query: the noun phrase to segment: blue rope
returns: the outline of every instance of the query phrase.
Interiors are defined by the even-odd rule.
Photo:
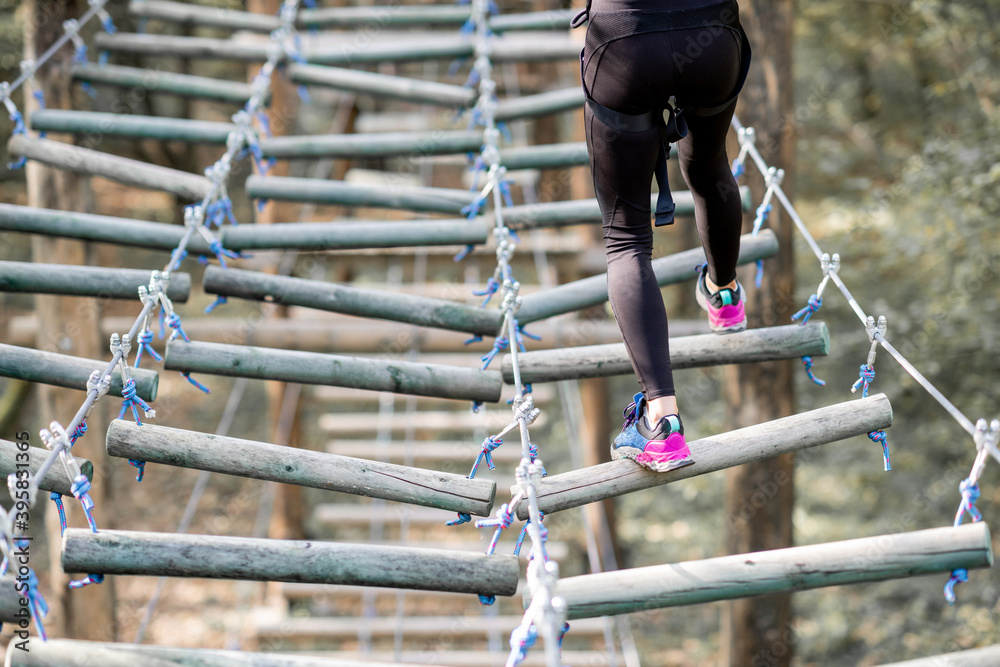
[[[944,588],[944,595],[949,605],[954,605],[956,598],[954,591],[955,586],[960,583],[964,583],[968,581],[968,573],[966,569],[959,568],[953,571],[950,578]]]
[[[140,397],[136,393],[135,381],[130,376],[126,381],[122,391],[124,400],[117,419],[123,419],[127,410],[131,408],[136,424],[141,425],[141,419],[136,405],[137,403],[147,412],[151,410],[150,406]]]
[[[880,443],[883,449],[884,469],[886,471],[891,471],[891,467],[888,444],[887,441],[887,435],[884,430],[876,430],[867,434],[870,439],[874,442]]]
[[[11,135],[27,135],[25,124],[21,112],[15,109],[14,111],[9,114],[9,118],[15,125]],[[26,157],[22,156],[13,162],[8,163],[8,168],[14,170],[23,168],[26,162]]]
[[[476,296],[484,296],[485,298],[480,305],[481,309],[485,307],[502,284],[492,276],[490,276],[487,281],[486,287],[481,290],[473,290],[472,294]],[[480,341],[482,337],[478,337]]]
[[[144,351],[151,355],[158,363],[163,361],[162,356],[153,348],[151,344],[154,338],[154,333],[151,329],[147,329],[138,334],[138,340],[139,346],[134,365],[135,368],[138,368],[141,362]]]
[[[54,501],[58,512],[61,533],[61,536],[64,535],[67,525],[67,520],[64,506],[62,502],[62,496],[57,492],[50,492],[50,499]]]
[[[97,531],[96,523],[92,514],[94,507],[94,503],[89,493],[91,488],[91,484],[87,477],[82,473],[75,478],[71,488],[72,494],[81,503],[88,523],[92,531],[96,533]]]
[[[228,303],[226,296],[219,295],[210,305],[205,308],[204,312],[207,314],[211,313],[217,307],[224,304]]]
[[[22,597],[26,597],[29,602],[29,610],[36,627],[39,636],[43,641],[47,640],[47,635],[43,626],[42,619],[48,615],[49,608],[43,596],[38,588],[38,580],[34,571],[29,568],[28,583],[26,594],[22,593]]]
[[[875,374],[874,367],[864,364],[860,366],[860,374],[859,378],[852,386],[852,391],[856,391],[858,388],[862,388],[862,398],[867,397],[870,383],[874,380]]]
[[[128,463],[138,469],[138,474],[136,478],[136,482],[141,482],[143,478],[144,474],[144,467],[146,463],[145,461],[134,459],[128,459]]]
[[[533,623],[526,628],[523,624],[514,629],[510,639],[511,653],[507,662],[507,667],[515,667],[521,663],[527,656],[528,651],[532,648],[537,640],[538,634],[537,629]]]
[[[738,160],[734,160],[731,168],[734,178],[738,178],[742,176],[745,172],[745,166],[743,162]]]
[[[967,478],[960,483],[959,489],[962,496],[962,501],[955,518],[954,526],[960,526],[965,515],[967,512],[974,523],[982,521],[982,515],[975,505],[981,494],[979,486],[971,478]]]
[[[809,321],[810,317],[822,307],[823,303],[823,299],[816,294],[813,294],[808,298],[807,305],[795,313],[791,318],[792,322],[798,320],[800,317],[803,318],[801,324],[804,325]]]
[[[502,439],[495,439],[490,435],[483,441],[481,450],[474,463],[468,478],[473,479],[481,462],[485,460],[490,470],[495,470],[495,465],[492,456],[493,451],[503,444]]]
[[[816,377],[812,371],[813,363],[812,357],[807,355],[802,357],[801,360],[805,367],[805,370],[807,375],[811,381],[820,386],[825,386],[826,382],[823,380]]]
[[[179,269],[182,262],[188,255],[187,249],[180,248],[178,247],[173,250],[171,254],[171,258],[169,266],[169,271],[173,271]],[[162,312],[161,314],[161,320],[162,318]]]
[[[471,522],[471,515],[464,513],[458,513],[457,518],[446,522],[446,526],[455,526],[470,522]]]
[[[212,392],[208,387],[196,380],[190,377],[190,372],[181,372],[180,374],[190,383],[202,391],[207,394]]]
[[[79,589],[91,584],[102,584],[106,575],[100,574],[89,574],[81,580],[74,580],[69,582],[69,588],[74,589]]]
[[[495,519],[488,519],[476,521],[476,528],[491,527],[496,527],[488,547],[487,551],[487,555],[493,555],[501,533],[512,524],[514,517],[508,504],[504,502],[498,510]]]
[[[170,340],[174,340],[179,336],[186,342],[190,342],[189,338],[183,329],[180,316],[176,313],[171,313],[166,319],[167,325],[175,331],[171,335]]]
[[[480,358],[484,362],[480,370],[486,370],[492,361],[498,354],[509,346],[509,339],[505,336],[500,336],[495,339],[492,349]]]
[[[85,435],[88,430],[88,427],[85,421],[81,421],[77,426],[69,437],[70,437],[70,444],[73,445],[77,442],[78,439]]]

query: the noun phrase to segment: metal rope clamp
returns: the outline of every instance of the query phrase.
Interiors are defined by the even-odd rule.
[[[743,174],[745,161],[751,147],[755,145],[756,139],[755,129],[751,127],[744,127],[739,130],[737,136],[739,144],[741,148],[739,153],[733,164],[733,168],[734,176],[738,177]]]
[[[93,370],[86,384],[88,394],[92,392],[95,393],[95,398],[84,414],[81,423],[85,423],[99,400],[109,392],[112,378],[110,374],[102,376],[101,370]]]
[[[987,425],[987,419],[981,418],[977,421],[974,439],[978,452],[986,452],[1000,463],[1000,449],[998,449],[998,442],[1000,442],[1000,420],[995,419]],[[979,474],[975,474],[975,479],[978,479]]]
[[[884,339],[884,336],[887,331],[887,322],[885,316],[879,316],[877,324],[873,316],[868,316],[865,325],[866,334],[871,342],[871,346],[867,358],[866,363],[860,367],[861,377],[852,385],[851,390],[854,394],[860,387],[862,390],[862,396],[867,398],[868,387],[870,383],[874,378],[874,365],[877,347],[880,339]]]
[[[816,294],[816,298],[821,298],[824,291],[833,274],[838,274],[841,264],[841,259],[839,253],[835,253],[831,256],[827,253],[823,253],[820,263],[824,276],[817,289]]]

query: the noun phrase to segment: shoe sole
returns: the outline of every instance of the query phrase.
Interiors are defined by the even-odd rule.
[[[711,316],[709,319],[710,330],[714,333],[719,334],[726,334],[742,332],[746,330],[748,321],[745,315],[741,323],[730,325],[716,325],[711,322]],[[711,315],[710,305],[700,289],[696,284],[696,301],[701,308]],[[745,305],[746,299],[744,290],[741,287],[740,292],[741,296],[740,303]]]
[[[659,473],[667,472],[691,465],[695,462],[690,456],[683,459],[678,459],[658,462],[648,461],[640,461],[637,457],[644,452],[639,452],[632,447],[622,447],[611,451],[612,460],[619,460],[626,459],[631,460],[647,470]]]

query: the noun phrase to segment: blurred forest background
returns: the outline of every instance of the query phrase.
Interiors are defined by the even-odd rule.
[[[787,121],[797,137],[794,202],[824,251],[841,253],[843,278],[868,314],[887,316],[890,341],[971,419],[1000,417],[1000,233],[1000,0],[802,0],[796,4],[795,113]],[[882,350],[872,391],[887,393],[894,408],[894,424],[888,432],[893,471],[884,473],[877,443],[823,446],[800,456],[796,467],[795,541],[805,544],[951,524],[959,501],[958,484],[971,467],[975,453],[972,439]],[[874,664],[1000,643],[1000,576],[979,570],[958,591],[959,603],[949,608],[941,594],[946,576],[796,594],[793,599],[796,618],[786,647],[776,646],[760,665],[791,647],[800,665]],[[709,557],[720,553],[723,531],[721,478],[710,474],[655,494],[641,494],[618,501],[627,566]],[[817,317],[831,326],[832,355],[816,359],[815,373],[828,383],[821,389],[798,375],[798,411],[846,400],[869,347],[864,328],[832,285]],[[640,647],[653,664],[710,664],[718,649],[718,604],[645,614],[638,621]],[[15,79],[22,56],[22,25],[16,0],[0,0],[0,80]],[[819,264],[804,243],[798,244],[797,302],[803,306],[821,278]],[[980,507],[988,523],[1000,516],[1000,466],[991,461],[983,477]],[[682,408],[686,386],[699,388],[699,396],[718,397],[721,373],[701,370],[678,373]],[[722,430],[723,404],[709,400],[690,430],[701,435]],[[22,172],[0,170],[0,201],[19,201],[24,189]],[[0,259],[23,257],[27,242],[9,237],[0,248]],[[613,382],[613,396],[631,395],[634,379],[621,377]],[[112,2],[111,11],[121,29],[129,26],[123,3]],[[9,136],[11,126],[2,118],[0,136]],[[617,424],[620,406],[608,406]],[[237,65],[228,78],[239,78]]]

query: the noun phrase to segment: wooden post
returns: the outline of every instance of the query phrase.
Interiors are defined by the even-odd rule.
[[[478,554],[451,550],[322,542],[298,541],[188,534],[173,534],[131,531],[103,531],[95,533],[85,529],[68,529],[64,537],[62,558],[66,569],[119,574],[372,586],[505,596],[512,596],[516,590],[520,573],[517,556]]]
[[[793,102],[792,54],[793,0],[757,0],[740,3],[741,20],[753,47],[753,64],[737,110],[743,124],[756,129],[757,145],[766,162],[785,170],[784,190],[791,192],[794,171]],[[787,547],[793,544],[792,521],[794,498],[794,453],[776,459],[758,462],[728,471],[726,481],[727,551],[734,554]],[[792,620],[789,594],[776,595],[735,601],[724,606],[722,625],[723,663],[735,667],[746,666],[763,655],[773,667],[784,667],[791,664],[793,649],[782,645],[785,650],[772,654],[771,649],[788,631]],[[747,366],[731,367],[724,370],[728,428],[736,428],[782,417],[794,413],[793,373],[801,371],[793,361],[774,361]],[[762,288],[755,290],[752,279],[741,281],[747,290],[747,312],[751,329],[788,321],[794,310],[794,286],[793,224],[776,209],[767,222],[779,239],[778,255],[766,263]],[[774,490],[767,502],[748,513],[744,508],[761,489]],[[749,178],[756,202],[761,202],[764,190],[761,175],[752,169]]]
[[[55,511],[46,511],[46,534],[50,559],[47,595],[51,611],[47,624],[52,635],[114,641],[116,634],[114,582],[108,582],[69,593],[68,579],[59,565],[59,523]],[[101,300],[54,296],[37,296],[35,301],[39,325],[37,347],[41,350],[95,359],[109,359],[108,340],[101,336],[99,326],[101,310]],[[79,176],[29,162],[27,169],[28,206],[67,210],[84,210],[90,203],[89,182]],[[80,439],[73,452],[88,458],[94,463],[94,483],[91,491],[97,521],[102,528],[113,527],[110,471],[100,436],[107,428],[109,407],[115,400],[107,397],[97,405],[88,422],[91,434]],[[33,60],[63,35],[62,21],[78,17],[88,8],[82,0],[73,0],[63,3],[47,3],[25,0],[24,6],[29,28],[25,36],[25,55]],[[65,48],[37,74],[36,79],[50,108],[72,109],[72,89],[68,74],[73,50]],[[76,242],[35,237],[33,242],[33,261],[98,266],[95,248]],[[39,391],[39,426],[46,426],[51,419],[67,424],[82,403],[82,395],[76,391],[40,386]],[[82,516],[74,503],[66,503],[70,523],[82,521]],[[31,95],[25,94],[25,110],[30,113],[37,106]]]
[[[114,299],[137,300],[139,287],[149,285],[150,271],[86,266],[70,266],[32,262],[0,261],[0,292],[17,292],[41,294],[55,294],[69,296],[84,296]],[[167,290],[168,297],[176,303],[186,303],[189,297],[191,280],[188,273],[172,273]]]

